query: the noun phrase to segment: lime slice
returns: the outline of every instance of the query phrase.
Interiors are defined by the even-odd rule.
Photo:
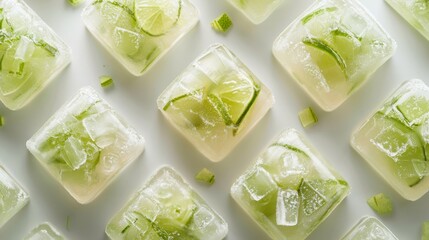
[[[144,31],[150,35],[155,36],[159,36],[164,34],[170,30],[177,22],[181,14],[182,2],[181,0],[135,0],[135,16],[138,24]]]
[[[223,118],[226,125],[235,125],[235,128],[239,126],[250,109],[255,101],[260,91],[259,86],[249,79],[238,74],[232,74],[228,75],[215,85],[210,88],[209,93],[209,98],[213,100],[216,103],[214,105],[221,114]]]
[[[301,23],[304,24],[306,24],[316,17],[324,14],[327,13],[333,12],[337,10],[337,8],[335,7],[326,7],[328,8],[324,8],[318,9],[307,15],[301,19]]]
[[[426,161],[425,151],[420,138],[418,134],[398,120],[384,115],[380,113],[376,113],[373,118],[375,122],[375,126],[382,126],[375,137],[374,137],[369,141],[388,157],[391,158],[397,171],[399,176],[406,182],[408,186],[415,186],[421,179],[421,178],[411,162],[408,164],[403,164],[406,162],[415,160]],[[416,174],[409,174],[409,173],[414,171]],[[408,174],[400,174],[407,172]]]
[[[96,0],[91,4],[99,8],[100,13],[103,18],[108,24],[103,25],[107,27],[111,26],[111,32],[116,28],[121,28],[133,31],[135,30],[137,25],[134,13],[126,4],[118,1],[102,0]]]
[[[316,38],[306,37],[301,41],[309,48],[307,48],[311,55],[313,60],[319,67],[324,74],[327,79],[335,79],[339,72],[338,69],[341,70],[340,75],[341,73],[347,77],[346,70],[346,62],[336,50],[332,48],[329,44],[322,40]],[[333,60],[336,64],[337,68],[333,68]]]
[[[212,28],[219,32],[227,32],[232,25],[232,21],[227,13],[224,13],[218,17],[211,22]]]
[[[427,116],[429,112],[429,100],[426,96],[418,95],[414,95],[399,103],[397,106],[398,111],[400,111],[406,120],[409,124],[410,125],[418,125],[416,126],[423,124],[427,118],[428,117],[424,117]]]

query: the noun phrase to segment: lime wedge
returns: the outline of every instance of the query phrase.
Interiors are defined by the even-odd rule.
[[[425,117],[429,112],[429,100],[427,97],[419,95],[414,95],[399,103],[397,106],[398,111],[400,111],[406,120],[410,125],[418,125],[416,126],[423,124],[427,117]]]
[[[411,162],[408,164],[403,164],[406,162],[418,160],[423,161],[427,161],[425,154],[424,148],[421,141],[420,136],[411,129],[398,120],[384,115],[380,113],[376,113],[373,118],[376,126],[382,126],[377,135],[369,141],[388,157],[391,158],[394,163],[399,176],[406,182],[408,186],[415,186],[421,179],[421,178]],[[416,174],[409,174],[409,173],[414,171]],[[406,174],[400,174],[405,172],[409,172]]]
[[[306,37],[301,41],[307,46],[312,48],[307,49],[309,50],[313,60],[320,67],[322,71],[326,71],[326,70],[331,68],[332,64],[331,65],[332,58],[335,62],[345,76],[347,77],[346,70],[346,64],[344,60],[339,53],[328,44],[324,41],[316,38]],[[310,51],[313,49],[317,50],[319,52]],[[326,73],[325,76],[326,78]]]
[[[170,30],[177,22],[181,14],[182,0],[135,0],[135,16],[138,24],[144,31],[150,35],[155,36],[159,36],[164,34]]]

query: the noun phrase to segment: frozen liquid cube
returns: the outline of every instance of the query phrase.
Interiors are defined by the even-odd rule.
[[[258,24],[266,20],[273,11],[282,4],[284,0],[228,0],[231,4],[244,14],[249,20],[255,24]]]
[[[332,111],[340,105],[354,92],[382,65],[393,55],[396,45],[394,41],[359,2],[354,0],[318,0],[302,14],[280,34],[273,44],[273,53],[279,62],[320,107],[326,111]]]
[[[218,240],[222,239],[227,235],[228,229],[227,223],[213,210],[206,203],[182,178],[174,169],[166,166],[158,170],[146,183],[109,222],[106,227],[106,232],[109,237],[116,240],[125,239],[159,240],[164,239],[185,239]]]
[[[0,166],[0,228],[11,218],[26,205],[29,201],[29,196],[23,189],[16,180],[12,178],[12,176],[8,174],[4,168]]]
[[[216,162],[222,160],[259,121],[273,105],[274,99],[269,89],[231,52],[224,46],[220,44],[215,44],[188,66],[163,92],[158,99],[158,107],[173,126],[177,129],[204,155],[209,159]]]
[[[427,159],[429,151],[429,87],[421,80],[414,79],[405,82],[354,132],[351,140],[351,144],[360,155],[402,196],[407,199],[413,201],[418,199],[426,193],[429,189],[429,159]]]
[[[38,226],[31,230],[31,232],[23,239],[26,240],[65,240],[65,238],[49,223],[43,223]]]
[[[87,28],[102,45],[131,73],[136,76],[141,76],[163,56],[174,44],[194,27],[198,21],[198,11],[189,0],[96,0],[85,8],[82,14],[82,18]]]
[[[393,8],[404,18],[427,39],[429,40],[429,2],[425,0],[384,0]]]
[[[2,0],[0,3],[0,20],[1,24],[0,33],[0,100],[8,109],[15,110],[22,108],[41,92],[49,82],[69,64],[71,59],[71,52],[69,48],[41,18],[22,0]]]
[[[349,193],[350,188],[348,184],[321,156],[302,134],[294,129],[289,129],[284,131],[270,143],[253,164],[236,180],[231,189],[231,194],[233,198],[254,221],[273,239],[303,240],[324,221]]]
[[[57,111],[27,143],[27,148],[50,174],[81,204],[88,203],[97,197],[120,172],[143,152],[144,146],[144,139],[117,114],[106,101],[100,98],[92,88],[87,87],[81,89],[76,96]]]
[[[397,240],[396,236],[380,221],[376,218],[367,216],[361,219],[345,236],[340,239],[342,240]]]

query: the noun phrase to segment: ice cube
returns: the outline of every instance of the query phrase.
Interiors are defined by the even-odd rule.
[[[299,211],[300,200],[299,195],[297,190],[291,189],[287,189],[285,190],[281,190],[278,192],[276,210],[276,221],[277,225],[286,226],[293,226],[297,225],[298,221]]]
[[[65,239],[51,224],[46,222],[39,225],[33,229],[31,231],[24,239],[25,240],[65,240]]]
[[[256,24],[262,23],[271,15],[273,11],[281,5],[285,0],[229,0],[230,3],[241,12],[252,22]]]
[[[341,240],[393,240],[397,240],[396,236],[380,221],[376,218],[367,216],[361,219],[346,235],[341,238]]]
[[[92,88],[87,87],[80,90],[78,94],[55,113],[32,138],[27,141],[27,148],[58,182],[80,203],[88,203],[98,196],[122,170],[142,153],[144,146],[144,139],[132,128],[115,113],[109,104],[100,98]]]
[[[205,201],[181,178],[176,171],[169,167],[162,167],[149,179],[141,190],[135,194],[117,214],[111,219],[106,227],[106,234],[112,239],[159,239],[160,235],[164,239],[197,239],[218,240],[222,239],[226,236],[228,229],[226,222],[213,210],[209,207]]]
[[[0,228],[11,218],[26,205],[29,201],[29,196],[22,188],[17,181],[13,179],[11,175],[8,174],[4,168],[0,166]]]
[[[259,201],[268,196],[275,191],[277,187],[276,184],[269,173],[263,168],[257,167],[253,172],[248,175],[246,179],[243,183],[243,187],[246,189],[250,196],[254,201]]]
[[[382,106],[373,113],[364,121],[360,127],[356,129],[352,136],[351,144],[366,161],[399,193],[405,198],[409,200],[416,200],[425,194],[429,189],[428,167],[429,167],[427,156],[427,146],[429,142],[427,135],[427,131],[428,117],[427,112],[429,108],[429,87],[421,80],[414,79],[405,82],[389,97],[383,102]]]

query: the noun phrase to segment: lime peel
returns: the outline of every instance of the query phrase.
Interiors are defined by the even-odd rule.
[[[388,196],[383,193],[379,193],[371,197],[367,200],[367,204],[377,213],[383,215],[391,214],[393,211],[393,205],[391,200]]]
[[[112,77],[105,75],[99,77],[100,85],[104,88],[108,87],[112,85],[113,85],[113,81]]]
[[[302,24],[306,24],[307,23],[315,17],[321,15],[325,13],[332,12],[337,10],[337,7],[329,7],[325,8],[319,9],[307,15],[301,19]]]
[[[206,183],[212,185],[215,181],[215,177],[214,173],[213,173],[209,170],[206,168],[204,168],[198,172],[195,176],[195,179],[200,182]]]
[[[223,32],[224,33],[228,31],[232,25],[232,21],[227,13],[224,13],[222,14],[211,22],[211,25],[213,29],[219,32]]]

